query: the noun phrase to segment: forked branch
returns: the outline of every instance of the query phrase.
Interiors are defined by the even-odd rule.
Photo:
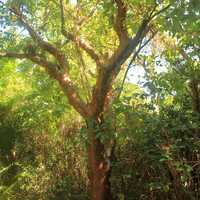
[[[65,67],[68,67],[68,63],[64,53],[63,53],[51,44],[50,43],[43,40],[40,36],[32,27],[21,13],[14,9],[8,9],[17,16],[19,20],[27,31],[28,31],[32,39],[37,42],[37,45],[43,50],[51,54],[55,57],[55,63],[53,63],[48,61],[43,57],[37,54],[37,53],[33,55],[24,53],[8,52],[4,52],[0,53],[0,58],[4,57],[15,58],[24,59],[28,59],[37,64],[45,68],[49,75],[58,81],[62,89],[68,98],[70,104],[74,107],[77,112],[81,114],[84,118],[88,117],[89,113],[89,109],[87,109],[87,106],[80,96],[75,87],[67,72],[67,70],[59,70],[60,68],[65,69]]]
[[[23,15],[23,13],[22,13],[17,10],[13,8],[10,8],[11,12],[13,12],[18,18],[18,19],[24,27],[29,33],[32,39],[37,42],[37,43],[42,49],[51,54],[56,58],[60,65],[60,69],[61,68],[67,69],[68,68],[67,64],[68,64],[67,60],[64,54],[54,46],[48,42],[44,41],[41,37],[33,28],[28,22]]]
[[[136,34],[133,38],[129,39],[128,38],[128,43],[125,43],[125,45],[120,45],[113,55],[108,61],[104,67],[104,70],[101,70],[98,76],[93,94],[93,98],[91,104],[94,105],[95,109],[94,108],[95,115],[97,115],[103,112],[104,108],[104,104],[106,97],[106,96],[111,88],[112,83],[115,79],[119,72],[122,66],[132,53],[134,51],[145,36],[149,30],[149,25],[152,20],[158,15],[166,10],[169,6],[167,6],[167,7],[161,10],[154,14],[155,8],[153,8],[153,10],[150,15],[145,18],[144,19],[141,24]],[[118,13],[117,15],[119,19],[118,21],[119,23],[116,30],[117,30],[118,36],[122,37],[126,36],[126,31],[124,28],[124,23],[126,14],[126,10],[125,6],[121,0],[116,0],[116,1],[118,8]]]

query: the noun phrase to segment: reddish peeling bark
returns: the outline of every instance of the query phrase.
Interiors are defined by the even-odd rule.
[[[93,121],[91,121],[87,124],[93,124],[88,126],[88,130],[89,142],[87,150],[88,152],[89,177],[90,183],[91,196],[91,200],[112,200],[113,198],[111,192],[110,182],[111,168],[111,157],[106,156],[106,150],[104,145],[97,136],[96,134],[97,132],[97,128],[99,131],[99,124],[98,124]],[[103,135],[104,134],[106,133],[102,130],[101,129]]]

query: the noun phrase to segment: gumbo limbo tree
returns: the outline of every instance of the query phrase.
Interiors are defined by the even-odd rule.
[[[127,59],[133,55],[132,61],[141,49],[145,46],[155,33],[156,28],[155,19],[169,7],[168,2],[159,3],[155,1],[125,1],[120,0],[104,1],[97,0],[83,1],[45,0],[5,0],[1,2],[1,44],[0,59],[15,58],[21,60],[20,62],[29,60],[33,67],[39,66],[44,68],[49,75],[59,83],[70,104],[85,120],[87,127],[87,136],[88,140],[87,144],[89,176],[91,191],[91,199],[96,200],[112,200],[109,179],[111,172],[111,159],[114,145],[110,148],[110,152],[108,152],[104,143],[100,138],[108,134],[104,125],[105,115],[115,96],[113,91],[115,79],[125,64]]]

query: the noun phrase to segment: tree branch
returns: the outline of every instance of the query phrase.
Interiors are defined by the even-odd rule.
[[[97,0],[97,3],[96,1],[95,5],[91,10],[88,15],[79,20],[78,23],[79,27],[83,26],[83,24],[87,23],[88,20],[93,16],[97,9],[97,6],[100,1],[101,0]]]
[[[5,57],[10,58],[15,58],[22,59],[27,58],[27,55],[26,54],[11,52],[0,52],[0,58],[7,58]]]
[[[76,111],[82,115],[83,117],[87,117],[89,115],[89,111],[87,108],[87,106],[81,98],[76,90],[76,89],[72,81],[67,73],[61,73],[58,71],[56,71],[55,64],[48,62],[44,59],[43,58],[34,56],[35,57],[30,57],[29,59],[35,63],[36,63],[44,67],[50,76],[58,81],[63,91],[67,96],[70,104],[74,107]]]
[[[63,91],[67,96],[70,104],[74,107],[76,111],[86,118],[87,117],[90,115],[90,111],[91,110],[87,109],[87,106],[78,94],[74,85],[72,81],[67,73],[61,73],[58,69],[59,66],[55,63],[50,62],[48,61],[44,58],[39,55],[35,55],[33,56],[29,54],[18,53],[14,52],[1,52],[0,54],[0,58],[7,58],[5,57],[11,58],[28,59],[37,64],[45,68],[45,69],[51,77],[58,81]]]
[[[51,54],[57,59],[59,63],[61,68],[67,69],[68,67],[68,63],[66,58],[64,54],[54,46],[48,42],[44,41],[41,37],[33,28],[27,21],[23,16],[23,13],[20,12],[13,8],[10,8],[10,11],[14,13],[18,18],[18,19],[22,24],[26,30],[27,30],[34,41],[36,41],[41,48]]]
[[[40,55],[32,55],[23,53],[9,52],[1,52],[0,54],[0,58],[1,58],[5,57],[4,58],[8,57],[6,58],[28,59],[32,61],[32,62],[37,64],[45,68],[47,72],[48,72],[50,76],[56,79],[57,79],[60,72],[57,70],[58,68],[57,64],[47,61],[44,57],[43,59]]]
[[[113,55],[105,65],[98,75],[95,87],[93,94],[93,98],[91,103],[95,108],[94,110],[95,114],[99,114],[103,112],[105,99],[108,92],[111,88],[111,84],[116,77],[120,70],[122,65],[126,60],[132,53],[140,42],[146,32],[148,25],[150,21],[150,18],[146,19],[144,19],[138,31],[133,39],[129,39],[129,41],[126,46],[122,48],[118,48],[117,52]]]
[[[150,17],[152,21],[153,18],[155,18],[157,16],[160,15],[162,12],[166,11],[171,6],[171,4],[168,5],[162,9],[157,12],[153,14],[153,12],[151,13]],[[153,10],[154,11],[154,10]]]
[[[89,42],[80,38],[81,37],[76,36],[69,32],[65,30],[65,24],[64,13],[64,9],[63,0],[60,0],[61,23],[61,33],[68,39],[75,43],[76,43],[77,46],[81,48],[95,61],[98,66],[101,66],[102,64],[100,57],[98,54]]]
[[[122,45],[127,42],[129,37],[128,38],[128,34],[125,23],[127,11],[127,7],[125,3],[124,4],[123,0],[115,0],[115,2],[117,6],[117,13],[114,24],[114,28],[118,36],[120,43],[120,45]]]
[[[75,43],[76,43],[77,46],[81,48],[95,61],[98,66],[101,66],[102,64],[102,62],[99,55],[98,54],[92,46],[88,41],[84,40],[77,36],[75,36],[71,33],[64,31],[62,32],[65,37],[69,39]]]

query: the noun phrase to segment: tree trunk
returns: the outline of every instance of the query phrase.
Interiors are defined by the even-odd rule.
[[[88,127],[88,131],[89,143],[87,147],[88,155],[89,179],[90,183],[91,195],[91,200],[112,200],[111,188],[109,179],[111,174],[111,161],[110,157],[106,155],[106,151],[105,146],[97,136],[101,135],[106,134],[104,129],[99,128],[102,126],[96,121],[94,122],[90,121]]]
[[[171,175],[171,179],[175,195],[176,199],[177,200],[189,200],[193,199],[191,195],[184,190],[184,187],[181,182],[181,177],[174,165],[172,161],[170,161],[170,160],[166,162],[167,165],[170,173]]]

